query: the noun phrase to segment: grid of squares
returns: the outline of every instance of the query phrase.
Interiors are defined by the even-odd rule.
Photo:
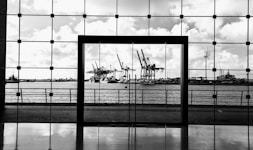
[[[142,0],[137,2],[124,0],[112,0],[108,1],[102,0],[96,2],[89,0],[80,0],[73,2],[52,0],[42,1],[43,0],[23,2],[19,0],[8,1],[8,7],[7,18],[8,22],[7,33],[7,72],[15,73],[21,80],[22,72],[30,69],[37,70],[38,74],[42,73],[48,74],[48,78],[52,81],[53,77],[53,72],[63,73],[68,71],[75,72],[77,68],[75,61],[77,57],[76,49],[77,35],[134,35],[145,35],[149,36],[156,35],[185,35],[189,36],[189,74],[197,72],[202,76],[205,68],[202,62],[190,63],[194,58],[195,53],[204,53],[203,48],[210,52],[209,61],[207,66],[208,78],[215,80],[222,70],[228,70],[249,81],[252,77],[250,70],[252,68],[251,64],[252,45],[251,47],[252,35],[250,25],[252,21],[251,17],[252,5],[249,0],[243,0],[236,11],[226,7],[224,5],[229,3],[218,0],[197,1],[193,3],[188,0],[175,0],[172,2],[162,3],[166,1],[155,2],[154,0]],[[236,56],[232,54],[240,53],[244,57],[236,62],[232,60]],[[142,29],[137,32],[130,27],[133,25],[133,18],[136,26]],[[67,57],[71,57],[73,61],[68,64],[62,62],[66,61]],[[99,29],[93,26],[95,21],[100,21]],[[169,30],[158,32],[156,29],[163,27]],[[246,97],[250,97],[250,87],[248,87],[248,92]],[[239,22],[233,26],[229,27],[232,23],[239,20]],[[227,55],[233,58],[230,60],[223,57]],[[34,59],[27,60],[27,56]],[[43,9],[38,6],[43,4]],[[194,25],[197,29],[199,30],[193,30]],[[30,10],[26,4],[30,4]],[[237,30],[241,30],[239,36]],[[37,34],[38,30],[43,33]],[[235,1],[230,4],[235,5]],[[68,78],[63,75],[62,78]]]
[[[29,7],[39,9],[27,9],[27,6],[20,0],[10,0],[8,6],[8,11],[7,15],[8,25],[15,24],[7,27],[7,71],[13,72],[18,75],[18,79],[22,79],[23,71],[28,72],[32,70],[35,77],[44,74],[50,79],[46,86],[50,88],[48,95],[51,101],[54,94],[53,87],[54,83],[53,80],[55,74],[63,75],[62,78],[66,78],[63,74],[68,71],[77,72],[76,61],[73,64],[63,65],[64,59],[59,61],[58,54],[63,56],[72,57],[73,60],[77,60],[77,54],[72,51],[62,51],[66,49],[77,50],[77,35],[81,34],[96,35],[145,35],[149,36],[156,35],[189,35],[189,53],[191,62],[191,55],[195,55],[199,50],[208,49],[210,54],[209,63],[207,67],[209,78],[215,80],[221,68],[237,74],[241,77],[246,79],[248,83],[253,78],[252,73],[252,55],[253,51],[252,42],[253,41],[252,26],[253,3],[249,0],[242,0],[238,6],[234,7],[233,1],[211,0],[196,0],[192,6],[191,0],[173,0],[173,4],[163,5],[153,0],[140,0],[137,5],[134,0],[101,0],[94,2],[91,0],[77,0],[74,2],[51,0],[36,0],[37,5],[42,4],[47,6],[43,10],[38,7],[34,7],[32,0]],[[226,53],[229,58],[237,58],[225,49],[228,49],[233,52],[242,54],[244,59],[240,59],[236,61],[225,59],[222,53]],[[196,71],[205,73],[204,65],[194,64],[189,66],[189,73]],[[245,97],[247,105],[249,105],[252,95],[253,88],[247,84]],[[42,56],[46,61],[42,63],[35,58],[27,62],[25,58],[28,56]],[[130,27],[133,22],[133,18],[142,30],[138,33]],[[213,83],[213,93],[211,96],[214,100],[215,105],[217,98],[216,88],[218,87]],[[18,102],[21,92],[22,83],[18,83],[16,88],[18,89],[16,94]],[[156,32],[161,25],[165,26],[172,31]],[[39,29],[43,28],[43,36],[36,35],[34,28]],[[93,22],[100,20],[100,29],[95,28]],[[77,25],[73,32],[67,27]],[[198,30],[191,30],[193,25],[199,26]],[[39,19],[43,24],[35,24]],[[58,31],[61,27],[65,32]],[[26,48],[27,47],[32,47],[32,49]],[[173,23],[177,25],[173,27]],[[247,132],[249,135],[249,127]],[[240,22],[235,24],[239,20]]]

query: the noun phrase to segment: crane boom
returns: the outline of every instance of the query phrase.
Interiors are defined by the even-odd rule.
[[[98,70],[98,66],[95,60],[95,64]]]
[[[143,66],[139,53],[137,49],[138,60],[139,59],[142,69],[143,67]]]
[[[147,63],[142,49],[141,50],[143,56],[143,60],[144,62],[146,67],[147,67]]]
[[[123,67],[119,57],[117,53],[117,57],[121,68],[123,71]]]

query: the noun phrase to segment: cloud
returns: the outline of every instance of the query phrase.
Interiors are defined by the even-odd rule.
[[[54,28],[53,33],[55,41],[77,41],[77,35],[84,34],[84,27],[86,35],[116,35],[116,19],[112,17],[87,17],[85,25],[82,17],[60,17],[56,16],[54,22]],[[181,26],[183,35],[188,35],[191,42],[211,42],[213,39],[213,18],[187,17],[183,19],[182,27],[179,19],[175,18],[169,20],[168,27],[166,22],[161,19],[153,22],[150,29],[150,35],[181,35]],[[246,18],[240,18],[230,19],[225,17],[221,18],[216,18],[217,34],[217,42],[245,42],[247,22]],[[38,41],[42,40],[49,41],[51,38],[51,18],[48,16],[41,20],[29,18],[24,19],[21,27],[22,31],[21,33],[22,40],[33,40]],[[236,68],[245,68],[245,58],[246,52],[240,51],[241,47],[236,45],[223,45],[220,48],[217,44],[216,55],[217,62],[221,67]],[[139,17],[120,17],[118,20],[118,35],[148,35],[148,19]],[[62,67],[66,66],[71,67],[76,67],[76,43],[63,43],[61,44],[54,44],[54,62],[55,66]],[[127,65],[132,66],[131,46],[122,46],[122,45],[113,49],[109,46],[104,46],[102,53],[101,64],[108,68],[113,64],[119,67],[115,53],[119,53],[122,60]],[[213,46],[207,44],[205,45],[196,44],[189,47],[189,68],[204,68],[204,56],[207,46],[211,53],[210,59],[208,62],[208,68],[213,68],[213,53],[212,55]],[[50,48],[41,46],[36,43],[30,45],[30,48],[23,45],[23,49],[31,50],[34,47],[42,51],[42,53],[33,53],[21,54],[26,58],[23,63],[28,64],[32,62],[37,62],[29,65],[36,66],[43,65],[47,66],[51,62],[45,58],[49,53]],[[185,1],[184,6],[184,15],[190,14],[205,15],[213,11],[213,1],[209,0],[204,2],[201,0],[195,1]],[[55,12],[62,14],[82,14],[83,1],[79,0],[72,4],[72,2],[67,0],[54,0]],[[120,1],[119,14],[138,13],[147,15],[146,8],[146,1],[131,2],[127,1]],[[100,3],[93,1],[87,1],[86,6],[88,7],[87,12],[97,14],[103,13],[114,14],[114,2],[111,3],[104,0]],[[150,57],[153,62],[160,66],[164,66],[164,61],[163,56],[164,52],[162,48],[143,46],[146,55]],[[160,1],[155,4],[153,2],[151,9],[154,14],[159,11],[156,7],[162,5],[168,7],[168,14],[177,15],[180,9],[179,1],[168,2],[166,1]],[[8,16],[7,33],[7,38],[17,41],[18,21],[18,17]],[[30,9],[32,13],[34,9],[45,13],[47,9],[43,7],[49,5],[47,0],[44,6],[41,0],[35,1],[25,0],[23,8]],[[98,48],[92,45],[87,51],[86,59],[90,64],[97,60]],[[171,47],[167,53],[176,58],[169,58],[168,62],[172,68],[179,68],[178,57]],[[16,67],[16,63],[11,55],[16,53],[17,46],[9,46],[9,52],[8,63]],[[133,64],[133,68],[141,68],[135,51],[133,60],[137,62]],[[230,11],[230,9],[224,8],[224,13]],[[134,51],[141,49],[136,45]],[[138,9],[133,9],[129,7],[131,6],[138,7]],[[92,65],[88,65],[88,69],[92,69]],[[235,10],[236,14],[243,11]],[[231,6],[236,6],[235,0]],[[226,0],[222,2],[225,4],[229,1]],[[161,13],[166,13],[165,10],[161,10]],[[253,31],[250,27],[250,33]],[[140,3],[144,5],[136,5]],[[107,8],[103,12],[103,8]],[[244,6],[239,6],[240,9]],[[44,56],[39,58],[38,56]]]

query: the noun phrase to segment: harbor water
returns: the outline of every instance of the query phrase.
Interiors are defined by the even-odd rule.
[[[85,82],[85,94],[84,103],[120,103],[155,104],[180,104],[180,85],[173,84],[161,85],[163,84],[151,85],[132,84],[114,83],[93,83]],[[13,103],[17,102],[22,103],[50,103],[48,102],[57,103],[76,103],[77,95],[77,82],[52,82],[52,84],[49,82],[20,82],[19,87],[17,83],[6,83],[6,103]],[[252,86],[248,92],[248,86],[236,85],[217,85],[214,90],[213,85],[189,85],[188,96],[188,103],[191,105],[225,105],[248,106],[248,101],[245,96],[249,94],[253,97]],[[21,93],[21,95],[18,99],[16,95],[17,91]],[[217,95],[217,99],[215,100],[211,97],[215,94]],[[52,97],[49,96],[49,93],[53,93]],[[250,105],[253,105],[253,102],[249,102]]]

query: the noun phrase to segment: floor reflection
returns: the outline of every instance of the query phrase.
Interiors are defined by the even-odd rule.
[[[83,127],[83,148],[91,150],[134,150],[132,149],[141,150],[177,150],[181,149],[181,128],[171,128],[137,127],[138,128],[130,127]],[[51,132],[50,129],[50,124],[42,123],[19,123],[18,125],[15,123],[6,123],[1,125],[1,132],[4,137],[1,137],[3,145],[0,150],[14,150],[16,146],[20,150],[44,150],[50,147],[54,150],[76,150],[76,124],[57,123],[51,124]],[[215,150],[248,150],[249,142],[252,146],[253,131],[252,127],[248,128],[247,126],[219,126],[203,125],[190,125],[188,131],[189,150],[213,150],[215,146]]]

